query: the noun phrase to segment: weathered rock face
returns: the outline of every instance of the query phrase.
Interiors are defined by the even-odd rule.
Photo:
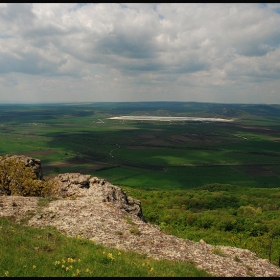
[[[14,221],[22,223],[22,219],[27,219],[27,225],[38,227],[54,226],[60,232],[68,236],[86,238],[103,245],[119,249],[135,251],[156,259],[166,259],[176,261],[192,261],[200,268],[220,277],[280,277],[280,268],[268,262],[268,260],[258,258],[256,254],[248,250],[226,246],[217,246],[208,244],[204,241],[196,242],[163,233],[158,226],[147,223],[143,216],[140,202],[126,195],[122,189],[109,183],[106,180],[77,173],[64,173],[55,177],[58,189],[58,198],[43,207],[38,204],[40,197],[31,197],[0,195],[0,217],[8,217]],[[22,156],[11,156],[23,162],[27,166],[31,167],[39,180],[43,178],[40,160]],[[131,231],[133,225],[139,232]],[[222,251],[222,255],[214,253],[218,250]],[[0,157],[0,161],[5,159]],[[33,211],[34,215],[30,216]]]
[[[0,161],[2,161],[8,159],[15,159],[18,161],[23,162],[26,167],[31,167],[32,170],[36,176],[37,179],[42,180],[43,178],[43,173],[41,165],[41,161],[38,159],[29,157],[22,155],[6,155],[0,157]]]
[[[58,195],[64,198],[71,197],[75,197],[93,196],[101,202],[111,202],[118,206],[118,208],[123,209],[127,212],[138,216],[142,221],[146,221],[142,213],[141,205],[140,201],[126,195],[126,193],[120,188],[111,184],[103,179],[100,179],[96,177],[91,177],[91,175],[85,175],[78,173],[66,173],[57,175],[54,179],[58,184]]]
[[[159,227],[143,221],[136,216],[118,208],[116,204],[109,202],[101,202],[93,196],[82,196],[75,199],[55,199],[48,204],[43,206],[38,205],[39,197],[5,196],[0,197],[0,217],[8,217],[22,224],[22,219],[27,219],[27,225],[42,228],[49,226],[55,227],[59,232],[68,236],[88,239],[102,245],[115,248],[119,250],[125,250],[134,251],[156,259],[165,259],[175,261],[191,261],[199,268],[207,271],[215,276],[222,277],[280,277],[280,268],[272,264],[267,260],[258,258],[256,254],[248,250],[226,246],[210,245],[203,241],[197,242],[181,238],[161,232]],[[131,231],[132,226],[140,231],[137,233]],[[214,251],[222,253],[217,254]],[[30,216],[33,211],[34,215]]]

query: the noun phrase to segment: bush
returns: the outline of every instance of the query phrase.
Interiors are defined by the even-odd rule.
[[[50,196],[55,194],[56,186],[54,182],[51,179],[47,180],[38,180],[36,175],[33,171],[31,167],[27,167],[24,163],[19,160],[15,158],[10,158],[6,156],[3,156],[0,162],[0,195],[25,196],[38,196],[43,197]]]
[[[247,206],[240,206],[237,211],[237,215],[240,216],[251,217],[255,215],[259,215],[262,211],[263,210],[259,207],[256,208],[250,205],[245,205]]]

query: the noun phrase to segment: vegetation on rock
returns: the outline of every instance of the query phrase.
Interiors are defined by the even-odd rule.
[[[0,158],[0,195],[26,196],[36,196],[45,197],[49,196],[54,195],[56,190],[55,185],[52,179],[44,180],[38,179],[36,174],[31,167],[25,165],[23,161],[16,157],[7,155],[5,155]]]

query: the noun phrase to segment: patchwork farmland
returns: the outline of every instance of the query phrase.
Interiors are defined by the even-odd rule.
[[[170,102],[137,102],[135,103],[51,104],[21,105],[1,105],[0,110],[0,154],[22,154],[41,159],[44,174],[48,175],[69,172],[78,172],[104,178],[116,185],[147,189],[188,189],[211,183],[225,183],[242,186],[257,187],[279,187],[280,165],[279,159],[280,145],[279,105],[252,105]],[[129,116],[124,118],[119,116]]]

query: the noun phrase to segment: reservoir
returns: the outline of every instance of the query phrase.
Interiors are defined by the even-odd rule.
[[[118,120],[123,120],[150,121],[192,121],[211,122],[232,122],[234,119],[213,118],[209,118],[191,117],[171,117],[153,116],[118,116],[114,117],[111,117],[107,119]]]

